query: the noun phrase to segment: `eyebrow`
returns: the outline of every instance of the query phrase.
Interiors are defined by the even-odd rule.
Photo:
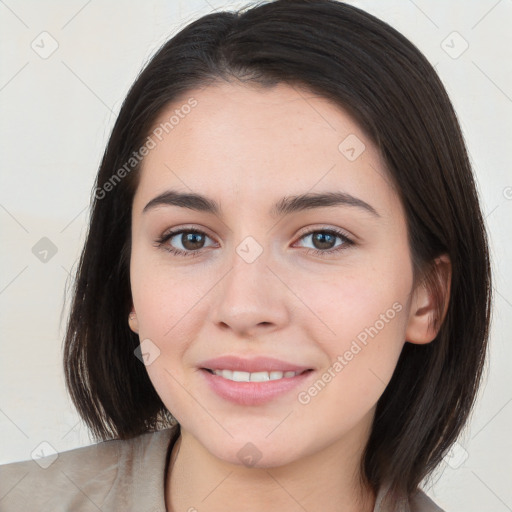
[[[309,193],[293,196],[287,196],[280,199],[270,210],[270,215],[274,218],[305,210],[335,206],[349,206],[362,209],[377,217],[380,217],[379,213],[369,204],[364,201],[345,192],[328,192],[324,193]],[[221,215],[221,206],[214,200],[197,193],[183,193],[173,190],[168,190],[149,201],[143,209],[143,214],[160,206],[176,206],[193,210],[217,215]]]

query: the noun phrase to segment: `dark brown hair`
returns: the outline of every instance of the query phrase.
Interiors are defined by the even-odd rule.
[[[280,0],[233,12],[215,12],[194,21],[163,45],[137,78],[123,104],[109,140],[95,183],[88,235],[78,266],[64,349],[66,383],[75,406],[96,439],[126,439],[173,424],[173,418],[151,384],[144,366],[134,354],[140,340],[129,328],[127,320],[132,302],[129,277],[131,210],[140,164],[114,183],[116,173],[143,144],[161,111],[193,90],[221,80],[250,82],[267,88],[282,83],[303,88],[335,102],[349,112],[380,151],[405,209],[415,275],[433,287],[437,281],[431,264],[438,255],[447,254],[453,264],[449,306],[435,341],[425,345],[405,343],[392,379],[379,400],[370,436],[362,462],[362,476],[375,489],[388,480],[396,493],[412,493],[423,479],[438,465],[465,425],[474,403],[483,370],[489,329],[491,290],[487,238],[470,165],[458,121],[444,87],[431,65],[416,47],[392,27],[360,9],[332,0]]]

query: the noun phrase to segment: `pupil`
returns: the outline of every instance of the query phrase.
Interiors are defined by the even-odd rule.
[[[182,235],[182,243],[185,248],[189,250],[200,249],[204,242],[203,235],[199,233],[188,233]],[[332,248],[332,244],[335,238],[332,234],[324,233],[316,233],[313,237],[314,242],[318,249],[328,249]]]
[[[318,233],[313,236],[313,240],[318,249],[328,249],[332,248],[332,244],[334,240],[334,236],[330,234],[326,233]],[[318,247],[318,242],[320,245],[320,247]]]
[[[182,244],[185,248],[189,250],[200,249],[201,247],[201,242],[203,242],[204,244],[204,240],[199,240],[199,241],[196,239],[200,239],[204,236],[199,233],[190,233],[186,234],[182,234]],[[199,244],[199,246],[196,245]]]

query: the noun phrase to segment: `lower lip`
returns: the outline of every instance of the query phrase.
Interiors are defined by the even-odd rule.
[[[218,375],[213,374],[206,370],[201,369],[201,373],[203,374],[212,390],[220,396],[225,399],[240,405],[258,405],[266,403],[279,396],[284,395],[305,382],[311,375],[314,371],[308,371],[293,377],[279,379],[261,382],[237,382],[226,379]]]

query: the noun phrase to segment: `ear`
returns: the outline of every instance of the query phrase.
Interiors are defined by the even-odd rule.
[[[137,334],[139,333],[139,329],[137,317],[136,313],[133,306],[129,314],[128,320],[129,326],[132,331]]]
[[[446,314],[448,308],[450,296],[452,269],[451,262],[448,255],[442,255],[435,259],[430,269],[428,269],[426,276],[418,284],[413,292],[408,322],[406,330],[406,341],[416,344],[427,344],[434,340],[438,333]]]

